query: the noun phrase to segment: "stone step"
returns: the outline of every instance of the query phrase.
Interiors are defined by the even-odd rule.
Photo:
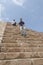
[[[39,40],[43,41],[43,39],[40,37],[33,37],[33,38],[29,36],[28,38],[27,38],[23,36],[22,37],[20,33],[19,32],[16,36],[16,33],[6,33],[6,35],[5,33],[3,37],[5,37],[3,38],[11,37],[12,34],[12,37],[17,37],[18,40],[22,40],[20,39],[24,40],[28,39],[29,40]]]
[[[7,26],[6,29],[14,29],[18,27],[14,26],[10,25],[12,26]]]
[[[15,34],[13,35],[20,35],[20,34],[19,30],[18,32],[16,31],[14,32],[8,32],[4,33],[4,36]]]
[[[7,39],[4,39],[0,42],[5,43],[16,43],[16,40],[13,40],[9,39],[8,41],[8,37]]]
[[[1,35],[0,40],[2,40],[2,36]]]
[[[16,43],[14,42],[23,43],[41,43],[42,45],[43,41],[37,40],[20,40],[14,39],[10,38],[12,39],[8,38],[6,38],[2,40],[2,42],[7,43]]]
[[[9,37],[10,35],[16,35],[16,38],[17,36],[21,36],[20,31],[18,31],[16,30],[16,31],[10,31],[10,32],[8,31],[8,32],[7,31],[4,33],[4,37]],[[37,36],[33,36],[28,34],[26,36],[25,38],[35,38],[36,40],[37,38],[41,40],[42,39],[43,40],[41,36],[38,36],[38,37]],[[17,35],[16,35],[17,34]]]
[[[16,32],[17,35],[19,31],[15,30],[13,31],[6,31],[4,32],[10,34],[11,33],[12,34]]]
[[[29,59],[21,59],[17,60],[19,59],[15,59],[13,60],[0,60],[0,65],[31,65],[31,60]]]
[[[40,40],[41,41],[40,39],[37,38],[37,39],[36,38],[19,38],[19,37],[16,37],[17,38],[17,40],[35,40],[36,39],[36,40]],[[12,34],[12,37],[11,37],[11,35],[10,36],[4,37],[3,38],[10,38],[10,37],[14,39],[15,37],[13,36],[13,34]],[[13,37],[14,37],[14,38]]]
[[[20,30],[16,28],[6,28],[5,32],[6,31],[9,32],[12,31],[10,32],[15,31],[17,30],[18,31]]]
[[[5,35],[4,34],[3,39],[7,38],[11,38],[10,37],[14,39],[21,38],[22,38],[24,37],[20,35],[22,34],[19,34],[15,36],[15,34],[11,34],[13,35]],[[28,39],[28,38],[27,37],[27,39]]]
[[[28,40],[26,41],[31,40],[33,40],[38,41],[36,40],[40,41],[43,41],[43,39],[37,38],[21,38],[17,37],[16,36],[17,40]],[[13,34],[12,34],[12,38],[11,35],[10,37],[9,35],[8,37],[9,39],[11,37],[12,39],[13,37],[14,40],[15,36],[14,39],[13,36]],[[6,37],[2,37],[4,38],[7,38],[7,35]]]
[[[23,59],[36,58],[43,58],[43,52],[5,52],[7,53],[1,52],[0,55],[0,60],[6,60],[19,59]]]
[[[23,42],[24,43],[28,44],[26,43],[31,44],[42,44],[43,42],[41,42],[39,41],[40,42],[36,41],[32,40],[34,41],[22,41],[18,40],[12,41],[8,42],[10,41],[5,42],[7,41],[3,40],[2,39],[1,43],[18,43],[19,44],[20,43],[21,46]],[[18,42],[18,41],[19,41],[20,42]]]
[[[26,35],[26,37],[22,36],[20,33],[20,32],[15,33],[17,32],[12,33],[14,32],[10,33],[5,33],[3,37],[8,37],[12,35],[13,36],[17,37],[19,39],[20,36],[22,40],[22,38],[26,39],[29,38],[34,39],[38,39],[43,40],[43,38],[42,37],[38,37],[32,36],[34,37]]]
[[[19,28],[16,26],[17,27],[13,26],[14,27],[10,26],[10,28],[8,27],[7,26],[5,32],[10,32],[19,31]]]
[[[19,32],[19,28],[17,26],[15,27],[10,26],[10,29],[9,27],[5,29],[7,30],[4,31],[10,32],[11,31],[18,30]],[[37,34],[31,31],[32,32],[30,32],[26,30],[27,34],[34,36],[40,37],[41,36],[38,32]]]
[[[0,34],[0,38],[1,37],[4,35]]]
[[[10,33],[8,34],[13,33],[15,33],[16,31],[17,35],[19,31],[20,33],[20,30],[14,29],[10,30],[9,28],[9,30],[5,30],[5,33]],[[36,37],[40,38],[41,36],[34,35],[27,33],[26,32],[27,36],[26,37],[32,36],[30,37]]]
[[[9,34],[11,33],[7,33],[3,35],[4,38],[12,36],[13,37],[19,37],[17,38],[22,37],[24,36],[20,36],[22,35],[20,33],[16,34],[17,33],[13,33]]]
[[[0,51],[3,52],[43,52],[43,47],[0,47]]]
[[[20,32],[16,32],[18,33],[14,32],[6,33],[8,32],[4,33],[4,37],[8,37],[11,36],[11,35],[19,38],[19,36],[21,36]],[[29,38],[39,40],[43,40],[43,38],[42,37],[30,36],[27,34],[25,38],[25,39]],[[25,37],[23,36],[22,36],[23,38]]]
[[[30,43],[26,43],[19,41],[20,42],[16,41],[15,43],[1,43],[1,46],[4,47],[43,47],[43,42],[42,44],[38,43],[39,44],[35,43],[32,43],[28,42]]]
[[[16,35],[15,31],[14,33],[4,33],[4,36],[2,37],[8,37],[12,35],[15,35],[13,36],[17,37],[19,38],[18,39],[22,39],[23,38],[24,39],[40,39],[41,40],[43,38],[39,37],[34,37],[30,36],[26,37],[25,35],[25,37],[21,35],[19,31],[17,34],[18,35]],[[22,36],[22,38],[20,38],[19,37],[21,37]]]
[[[14,27],[11,23],[11,25],[7,25],[6,28],[17,28],[18,27],[19,29],[19,25],[18,24],[15,26]]]
[[[7,23],[0,22],[0,44],[2,39],[5,29],[6,25],[6,24]]]
[[[21,31],[15,30],[7,30],[9,31],[5,31],[5,33],[15,33],[16,32],[17,33]]]
[[[20,30],[16,28],[6,28],[5,32],[6,31],[9,32],[12,31],[10,32],[15,31],[17,30],[18,31]]]
[[[19,35],[21,35],[22,34],[17,34],[20,36],[13,36],[16,34],[12,34],[12,38],[13,37],[18,39],[19,40],[27,40],[25,39],[30,40],[36,40],[34,39],[38,40],[43,41],[43,39],[37,38],[33,38],[35,37],[31,38],[24,38],[24,35],[23,37]],[[3,36],[3,38],[6,38],[9,37],[7,38],[11,37],[11,35],[7,35]]]
[[[8,60],[0,60],[0,65],[43,65],[43,58],[36,58],[34,59],[20,59]]]
[[[6,27],[7,28],[11,28],[20,27],[18,25],[14,26],[10,23],[8,23]]]
[[[6,43],[16,43],[14,42],[21,43],[41,43],[42,45],[43,41],[41,40],[27,40],[29,39],[24,40],[20,39],[22,40],[19,39],[19,41],[16,37],[15,39],[11,38],[6,38],[1,40],[3,41],[1,42]]]

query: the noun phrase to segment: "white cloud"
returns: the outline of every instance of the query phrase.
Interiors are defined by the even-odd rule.
[[[1,21],[2,21],[1,17],[0,20]]]
[[[5,20],[9,21],[9,18],[7,17],[6,16]]]
[[[24,6],[23,5],[25,2],[25,0],[12,0],[13,3],[20,6]]]
[[[0,4],[0,17],[1,19],[2,13],[5,9],[6,8],[2,5],[4,4]]]
[[[1,16],[1,3],[0,5],[0,18]]]
[[[1,0],[1,3],[6,3],[7,0]]]

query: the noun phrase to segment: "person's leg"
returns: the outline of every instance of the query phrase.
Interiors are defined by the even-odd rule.
[[[26,28],[27,27],[23,26],[23,35],[26,36]]]
[[[23,34],[23,29],[21,25],[20,27],[20,32],[22,36]]]

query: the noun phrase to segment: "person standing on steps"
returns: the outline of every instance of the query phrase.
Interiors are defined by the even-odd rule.
[[[19,27],[20,25],[20,31],[21,35],[26,36],[26,31],[25,24],[22,20],[22,18],[20,18]]]
[[[16,26],[16,22],[14,18],[12,25],[15,26]]]

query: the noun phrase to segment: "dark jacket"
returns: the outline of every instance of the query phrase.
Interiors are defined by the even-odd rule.
[[[12,24],[14,25],[12,26],[16,26],[16,22]]]
[[[19,21],[19,25],[22,26],[25,24],[22,20],[20,23]]]

